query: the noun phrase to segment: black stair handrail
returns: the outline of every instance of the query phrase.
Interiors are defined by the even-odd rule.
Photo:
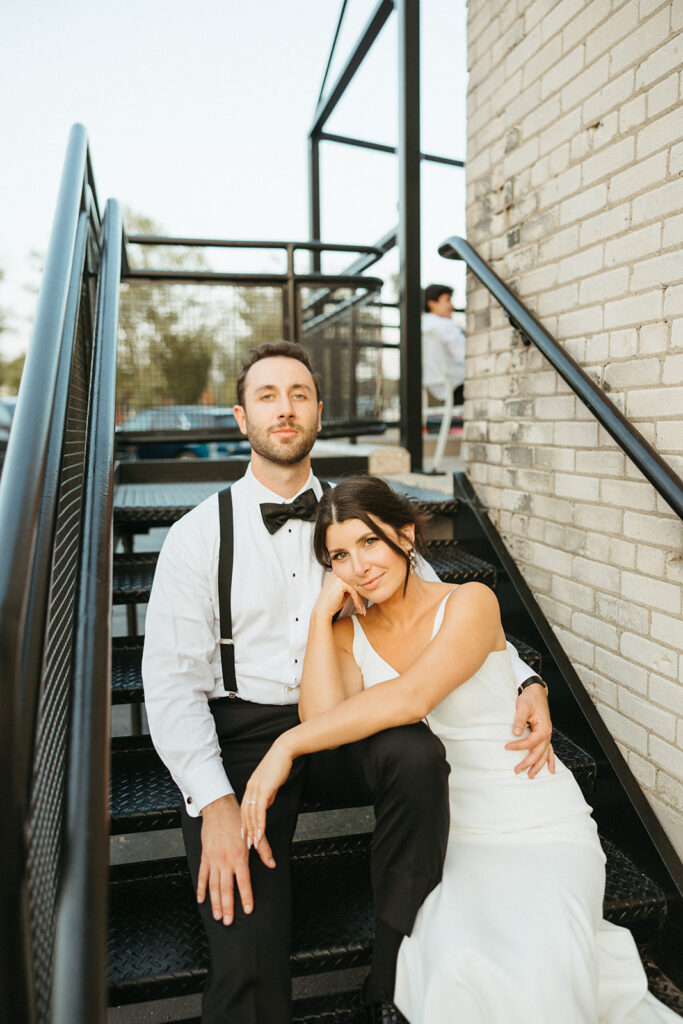
[[[108,663],[110,620],[99,589],[111,575],[111,519],[113,454],[115,364],[102,358],[115,350],[116,321],[111,302],[118,302],[121,227],[117,212],[108,212],[105,226],[101,222],[85,127],[77,124],[71,129],[33,329],[0,487],[0,658],[2,662],[3,714],[0,724],[0,771],[5,782],[5,819],[0,847],[0,1019],[34,1024],[81,1020],[102,1024],[106,1018],[105,940],[107,879]],[[97,286],[98,313],[95,325],[95,287],[102,272],[109,278]],[[71,977],[57,986],[56,965]],[[92,702],[94,692],[105,694],[105,706]],[[118,248],[106,239],[119,232]]]
[[[683,482],[660,455],[607,397],[604,392],[547,331],[527,308],[510,290],[487,263],[465,239],[459,236],[450,236],[439,248],[439,254],[446,259],[461,259],[502,306],[513,327],[521,332],[527,343],[531,342],[538,348],[574,392],[679,517],[683,518]]]
[[[3,840],[0,844],[0,991],[0,1018],[32,1022],[37,1018],[30,947],[30,913],[26,871],[28,837],[26,833],[42,668],[45,619],[49,596],[52,549],[67,411],[67,391],[78,321],[79,297],[89,254],[89,236],[99,223],[99,212],[90,166],[85,128],[77,124],[71,130],[30,346],[25,364],[0,487],[0,533],[3,555],[0,565],[0,661],[2,665],[3,715],[0,724],[0,774],[4,780],[6,801]]]
[[[102,244],[89,397],[83,508],[83,535],[75,635],[68,759],[67,763],[64,844],[55,941],[52,1024],[71,1024],[75,1021],[104,1024],[106,1017],[106,942],[108,889],[110,698],[112,631],[113,498],[115,394],[119,293],[123,233],[120,208],[116,201],[108,200],[102,226]]]

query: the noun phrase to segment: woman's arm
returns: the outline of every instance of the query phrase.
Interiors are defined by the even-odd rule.
[[[443,625],[437,635],[405,673],[354,695],[334,708],[305,721],[300,725],[284,733],[275,743],[250,778],[241,806],[245,834],[257,843],[265,828],[266,811],[288,775],[295,757],[357,741],[385,729],[419,721],[453,690],[472,676],[481,666],[491,650],[504,649],[504,640],[497,601],[492,591],[483,584],[471,583],[460,587],[447,602]]]
[[[325,578],[322,590],[311,616],[302,675],[299,705],[299,715],[302,722],[333,708],[363,689],[362,675],[351,654],[353,631],[351,620],[347,618],[333,625],[333,617],[344,604],[350,593],[349,589],[333,574]],[[360,596],[355,592],[351,594],[357,611],[365,610]]]

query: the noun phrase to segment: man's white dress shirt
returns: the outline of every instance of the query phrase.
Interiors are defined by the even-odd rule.
[[[205,805],[233,791],[224,769],[209,700],[227,696],[222,680],[218,586],[218,570],[220,539],[218,496],[212,495],[171,527],[160,552],[147,612],[142,669],[147,716],[154,746],[183,794],[186,811],[196,817]],[[312,551],[313,523],[292,518],[272,536],[265,527],[260,510],[260,503],[284,503],[284,499],[257,482],[249,466],[244,477],[232,485],[234,554],[231,596],[236,677],[238,697],[255,703],[281,705],[297,703],[310,616],[322,584],[323,572]],[[518,683],[534,674],[510,646]],[[312,472],[299,494],[312,487],[319,498],[323,490]],[[425,579],[437,579],[429,564],[421,562],[420,573]]]
[[[449,381],[452,390],[464,382],[465,372],[465,336],[453,319],[426,312],[422,317],[422,382],[437,399],[442,402],[446,399],[445,381]]]

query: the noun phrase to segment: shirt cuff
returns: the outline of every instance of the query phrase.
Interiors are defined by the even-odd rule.
[[[217,754],[216,758],[189,772],[184,775],[181,788],[183,793],[185,809],[190,816],[197,816],[206,805],[224,796],[231,795],[235,792],[227,777],[221,758]]]

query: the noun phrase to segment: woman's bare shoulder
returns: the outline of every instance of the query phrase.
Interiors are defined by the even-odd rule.
[[[351,653],[353,644],[353,638],[354,632],[351,616],[346,616],[337,620],[333,626],[333,634],[335,645],[338,649]]]
[[[500,609],[496,595],[490,587],[482,583],[473,581],[457,586],[454,590],[446,605],[444,622],[456,626],[462,626],[464,617],[472,625],[476,624],[500,626]]]

